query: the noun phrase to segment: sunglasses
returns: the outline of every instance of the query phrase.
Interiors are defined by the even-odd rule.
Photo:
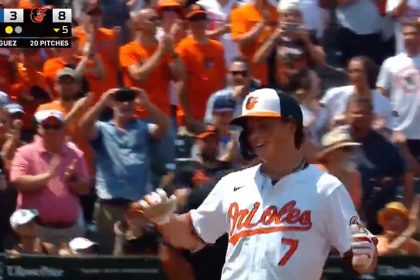
[[[148,17],[148,21],[152,23],[155,23],[160,21],[160,20],[159,16],[153,16],[149,18]]]
[[[230,72],[233,76],[240,75],[244,77],[246,77],[248,75],[248,71],[230,71]]]
[[[189,18],[189,21],[194,22],[203,21],[207,20],[207,16],[205,15],[196,15],[198,16],[193,16]]]
[[[41,125],[44,130],[59,130],[64,126],[61,124],[43,124]]]

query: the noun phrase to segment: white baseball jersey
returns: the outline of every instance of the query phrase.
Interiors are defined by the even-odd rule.
[[[260,165],[232,173],[222,178],[200,207],[190,212],[193,225],[198,235],[207,243],[213,243],[222,235],[227,232],[230,238],[221,280],[303,280],[320,280],[325,261],[332,247],[337,248],[342,254],[351,249],[352,236],[349,225],[358,218],[354,206],[346,189],[338,179],[311,165],[304,169],[286,176],[273,185],[270,179],[260,171]]]

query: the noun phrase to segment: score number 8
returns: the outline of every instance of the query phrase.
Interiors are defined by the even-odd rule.
[[[63,11],[59,11],[58,14],[58,19],[64,21],[62,20],[66,20],[66,13]]]

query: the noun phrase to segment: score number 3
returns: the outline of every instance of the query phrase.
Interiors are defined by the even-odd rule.
[[[286,265],[289,260],[297,249],[298,248],[299,240],[286,238],[282,238],[281,243],[289,246],[288,250],[286,252],[279,262],[278,265],[278,266],[282,266]]]

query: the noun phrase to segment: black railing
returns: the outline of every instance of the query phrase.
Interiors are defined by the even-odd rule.
[[[8,280],[21,279],[38,279],[47,280],[51,279],[62,280],[127,280],[166,280],[162,272],[159,259],[154,257],[115,257],[109,256],[81,257],[23,256],[15,259],[5,258],[0,256],[0,279]],[[323,280],[359,280],[363,279],[382,280],[420,280],[420,257],[394,257],[380,258],[376,272],[372,274],[358,276],[353,274],[346,264],[339,258],[331,257],[325,266]]]

